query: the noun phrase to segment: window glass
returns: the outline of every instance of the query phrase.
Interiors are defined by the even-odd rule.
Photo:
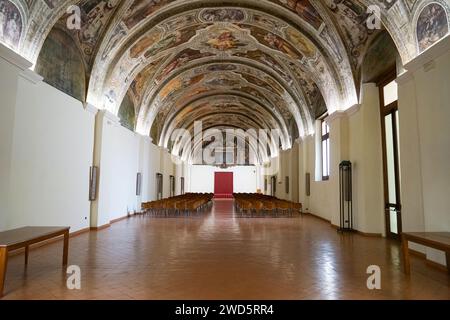
[[[384,106],[386,106],[392,103],[393,102],[398,100],[398,87],[396,81],[394,80],[388,84],[383,88],[384,100]]]

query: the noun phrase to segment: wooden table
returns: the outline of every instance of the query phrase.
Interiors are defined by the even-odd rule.
[[[57,237],[64,236],[63,262],[63,266],[66,266],[68,261],[69,227],[25,227],[3,232],[0,232],[0,298],[3,294],[8,258],[8,252],[22,248],[25,248],[25,263],[27,266],[28,262],[29,246],[33,244],[37,243]]]
[[[450,232],[407,232],[402,234],[402,246],[404,261],[404,270],[406,274],[410,274],[410,264],[408,242],[412,242],[416,243],[439,250],[445,251],[446,255],[447,270],[450,274]]]

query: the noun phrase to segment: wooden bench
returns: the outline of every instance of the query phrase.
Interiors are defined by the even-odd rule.
[[[0,232],[0,298],[3,294],[8,258],[8,252],[22,248],[25,248],[25,266],[28,262],[29,246],[33,244],[61,236],[64,236],[63,262],[63,266],[66,266],[68,261],[69,227],[25,227],[3,232]]]
[[[406,274],[410,274],[410,266],[409,251],[408,242],[412,242],[416,243],[439,250],[445,251],[446,255],[447,270],[450,274],[450,232],[406,232],[402,234],[402,246],[404,261],[404,270]]]

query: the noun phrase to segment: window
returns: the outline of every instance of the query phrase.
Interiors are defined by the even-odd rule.
[[[321,122],[322,150],[322,180],[327,180],[329,179],[330,171],[330,144],[329,127],[327,123],[322,118]]]

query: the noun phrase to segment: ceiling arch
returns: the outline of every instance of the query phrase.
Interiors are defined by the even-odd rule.
[[[419,54],[416,36],[417,17],[421,8],[434,1],[448,9],[448,4],[442,0],[350,0],[346,1],[326,0],[62,0],[6,0],[16,5],[22,15],[23,27],[17,47],[18,52],[35,63],[45,39],[52,28],[68,28],[67,32],[82,52],[89,84],[85,101],[100,109],[107,109],[116,115],[126,94],[131,99],[136,112],[136,132],[147,135],[154,131],[161,145],[166,146],[171,131],[178,126],[191,126],[195,119],[207,119],[211,125],[221,126],[221,121],[213,123],[209,116],[217,116],[220,103],[234,104],[234,109],[221,111],[223,115],[230,114],[230,126],[242,127],[245,123],[266,128],[281,129],[284,147],[289,147],[297,134],[301,136],[313,133],[316,110],[325,105],[329,113],[349,108],[359,101],[359,87],[362,75],[362,62],[370,44],[380,31],[367,28],[371,5],[380,8],[382,27],[386,29],[396,46],[404,64]],[[68,23],[74,12],[72,5],[77,5],[80,10],[81,28],[70,29]],[[245,112],[253,112],[254,118],[243,121]],[[208,100],[209,106],[202,106],[198,101]]]

